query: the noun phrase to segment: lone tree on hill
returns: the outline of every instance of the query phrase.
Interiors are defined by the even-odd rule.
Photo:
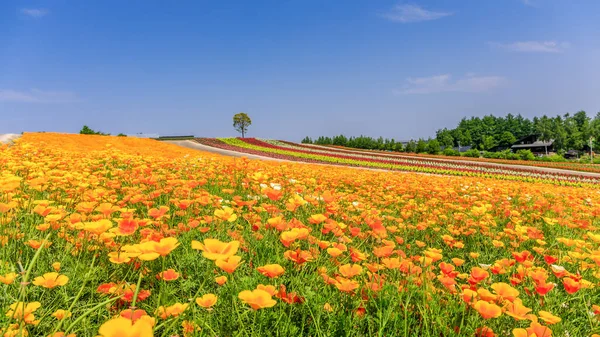
[[[90,128],[86,125],[85,124],[81,130],[80,129],[80,134],[91,135],[109,135],[111,134],[100,132],[101,131],[96,131]]]
[[[241,112],[239,113],[234,115],[233,118],[233,125],[236,130],[242,134],[242,138],[244,138],[249,126],[253,123],[252,122],[250,118],[246,113]]]

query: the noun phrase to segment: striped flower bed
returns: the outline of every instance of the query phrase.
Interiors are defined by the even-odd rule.
[[[264,141],[252,138],[239,139],[235,138],[225,138],[221,139],[196,139],[203,144],[246,153],[267,156],[282,159],[307,162],[355,166],[436,174],[463,176],[485,177],[508,180],[535,181],[564,185],[596,185],[600,183],[600,179],[593,177],[585,177],[575,174],[556,173],[537,171],[533,168],[516,169],[497,166],[481,165],[474,163],[459,163],[444,161],[414,158],[403,158],[394,156],[372,155],[365,153],[348,153],[351,151],[338,151],[322,147],[314,148],[276,141]]]

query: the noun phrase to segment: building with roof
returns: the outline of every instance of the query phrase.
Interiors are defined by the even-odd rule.
[[[535,154],[546,154],[554,151],[554,141],[555,140],[551,139],[547,141],[540,140],[539,135],[532,134],[527,136],[520,139],[516,142],[510,147],[513,152],[520,150],[529,150]]]

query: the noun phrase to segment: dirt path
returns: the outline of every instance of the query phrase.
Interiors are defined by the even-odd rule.
[[[207,146],[190,140],[186,140],[184,141],[165,141],[169,143],[185,147],[227,156],[240,157],[245,157],[249,159],[255,159],[285,162],[303,163],[302,162],[279,159],[264,156],[249,154]],[[561,169],[522,165],[510,164],[490,163],[484,162],[484,164],[496,166],[500,168],[517,169],[525,169],[549,173],[558,173],[583,176],[584,177],[595,177],[600,178],[600,173],[585,172]],[[464,161],[448,159],[435,159],[437,160],[460,164],[464,164]],[[365,169],[361,167],[355,167],[331,164],[316,164],[319,165]],[[366,168],[370,170],[381,171],[386,171],[401,172],[403,171]],[[427,158],[412,156],[404,156],[412,159],[427,160]],[[471,161],[468,163],[479,163]]]
[[[7,143],[9,144],[13,142],[13,141],[21,136],[20,134],[12,134],[8,133],[10,134],[0,134],[0,144],[4,144]]]

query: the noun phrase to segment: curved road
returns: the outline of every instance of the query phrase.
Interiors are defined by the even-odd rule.
[[[165,141],[165,142],[189,148],[227,156],[240,157],[245,157],[249,159],[255,159],[285,162],[303,163],[304,162],[293,161],[273,158],[269,157],[250,154],[217,148],[205,145],[189,140],[184,140],[182,141]],[[510,164],[491,163],[483,162],[487,165],[491,165],[512,169],[526,169],[550,173],[558,173],[600,178],[600,173],[585,172],[579,171],[543,167],[522,165]],[[437,160],[460,164],[464,164],[464,161],[441,158],[440,159],[434,158]],[[420,157],[406,156],[406,157],[414,159],[427,160],[427,158]],[[352,166],[347,166],[331,164],[320,164],[325,165],[341,167],[350,167]],[[370,170],[384,171],[388,171],[390,170],[372,169]],[[470,161],[469,163],[478,163],[476,162]],[[356,168],[365,169],[359,167],[351,167]],[[394,171],[395,172],[403,172],[401,171]]]

